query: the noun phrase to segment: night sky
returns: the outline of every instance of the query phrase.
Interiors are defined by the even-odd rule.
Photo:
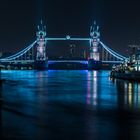
[[[36,32],[36,26],[42,18],[47,27],[47,31],[48,37],[64,37],[68,34],[74,37],[89,37],[89,29],[91,24],[96,20],[100,27],[101,33],[101,40],[108,46],[114,50],[122,54],[127,54],[128,44],[140,44],[140,0],[68,0],[70,1],[64,0],[1,0],[0,7],[0,51],[7,52],[16,52],[21,49],[33,42],[36,38],[35,34]]]

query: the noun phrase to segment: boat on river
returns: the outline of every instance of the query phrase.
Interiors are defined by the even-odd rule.
[[[117,71],[111,71],[111,76],[110,74],[111,78],[115,78],[127,80],[136,81],[140,81],[140,72],[136,71],[123,71],[125,72]]]
[[[134,54],[126,60],[124,60],[124,62],[122,64],[114,66],[112,68],[110,75],[111,78],[115,78],[127,80],[136,81],[140,81],[140,52],[139,54],[138,52]]]

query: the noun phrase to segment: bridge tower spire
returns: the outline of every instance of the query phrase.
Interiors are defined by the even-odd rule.
[[[100,69],[101,65],[100,56],[99,50],[100,36],[99,26],[96,24],[96,21],[94,21],[94,25],[90,27],[90,49],[88,63],[88,69]]]
[[[100,60],[99,55],[99,49],[100,35],[99,27],[96,23],[96,21],[94,21],[94,25],[90,27],[90,38],[91,36],[90,45],[90,54],[89,59],[94,59],[92,60],[99,61]]]
[[[41,21],[37,28],[38,28],[36,33],[37,39],[37,47],[36,62],[38,64],[36,64],[39,69],[41,69],[45,67],[47,63],[46,48],[46,42],[47,44],[46,35],[46,26],[43,25],[43,21],[41,19]]]

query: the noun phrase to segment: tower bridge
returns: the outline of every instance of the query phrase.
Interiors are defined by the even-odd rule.
[[[100,35],[99,26],[94,22],[93,26],[90,27],[90,37],[86,38],[74,38],[69,35],[65,35],[67,36],[63,38],[55,38],[47,37],[46,26],[43,25],[42,20],[39,26],[38,24],[38,28],[36,33],[37,39],[30,45],[24,49],[20,51],[15,54],[5,58],[1,58],[0,61],[1,64],[5,65],[6,68],[19,69],[25,67],[29,69],[49,69],[57,67],[58,69],[62,67],[66,66],[66,68],[71,68],[73,65],[75,69],[81,68],[84,69],[103,69],[106,67],[111,66],[111,65],[120,63],[126,59],[128,59],[126,57],[119,54],[104,44],[100,39]],[[89,51],[87,60],[50,60],[46,54],[47,50],[47,42],[50,41],[69,41],[67,40],[74,41],[87,41],[89,44]]]

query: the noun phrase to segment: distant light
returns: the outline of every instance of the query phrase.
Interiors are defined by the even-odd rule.
[[[68,35],[66,37],[67,40],[70,40],[71,37]]]

